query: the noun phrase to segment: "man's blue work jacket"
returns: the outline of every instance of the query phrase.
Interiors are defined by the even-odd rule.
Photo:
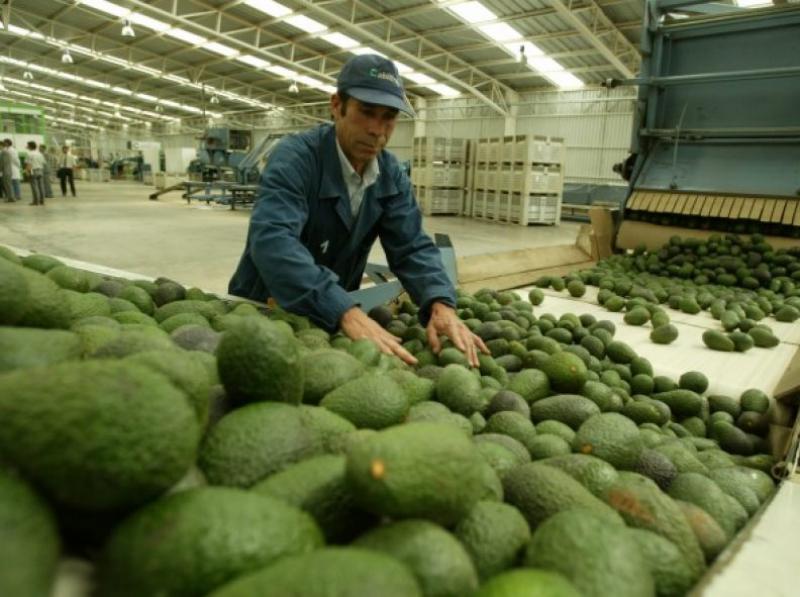
[[[261,175],[257,201],[251,217],[244,253],[229,284],[229,293],[262,302],[271,297],[286,310],[309,317],[320,326],[331,331],[337,329],[342,315],[356,304],[347,292],[359,288],[370,250],[376,238],[380,238],[390,268],[420,308],[420,321],[426,325],[434,299],[455,306],[455,290],[444,269],[438,249],[422,229],[422,219],[408,178],[399,168],[396,158],[385,149],[378,155],[379,177],[366,191],[356,219],[352,215],[348,190],[343,178],[333,125],[326,124],[281,140]]]

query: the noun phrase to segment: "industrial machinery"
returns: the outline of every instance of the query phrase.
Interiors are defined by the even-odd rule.
[[[251,147],[252,131],[230,129],[226,127],[218,128],[209,128],[200,139],[200,146],[197,151],[197,158],[190,163],[188,170],[190,177],[205,182],[224,180],[233,181],[235,177],[235,170]]]
[[[111,178],[117,180],[126,178],[128,176],[136,180],[141,181],[144,170],[144,161],[141,155],[118,158],[112,161],[110,167]]]
[[[149,198],[155,201],[160,195],[177,190],[185,191],[183,196],[189,204],[193,200],[228,205],[233,209],[238,205],[252,204],[255,202],[259,177],[270,156],[283,134],[269,134],[255,146],[251,146],[252,132],[224,128],[208,129],[203,137],[197,159],[193,160],[188,169],[189,179],[178,184],[151,194]]]
[[[673,234],[702,236],[716,230],[741,233],[757,232],[783,238],[770,241],[780,246],[800,236],[800,33],[800,6],[792,4],[752,10],[705,0],[647,0],[641,45],[642,63],[640,78],[610,84],[635,84],[639,88],[637,118],[633,131],[632,156],[615,169],[631,182],[617,241],[618,248],[658,247]]]
[[[706,0],[646,0],[641,46],[642,64],[638,79],[607,82],[612,84],[638,85],[637,114],[633,132],[631,157],[614,169],[630,182],[622,222],[616,235],[616,247],[658,249],[674,235],[700,238],[719,233],[763,233],[774,248],[799,247],[800,227],[800,4],[775,1],[775,6],[753,10]],[[790,569],[788,553],[781,545],[797,507],[790,497],[796,494],[800,419],[796,418],[797,397],[800,392],[800,356],[793,341],[786,346],[788,364],[770,392],[778,398],[770,420],[770,441],[774,456],[789,463],[776,496],[733,541],[727,556],[719,559],[690,594],[719,597],[764,591],[771,595],[796,594],[795,580],[783,571]],[[740,361],[732,359],[726,365],[735,369]]]

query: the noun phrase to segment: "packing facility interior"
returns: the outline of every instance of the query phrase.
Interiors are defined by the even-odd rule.
[[[459,285],[472,292],[484,287],[527,291],[541,275],[563,274],[590,266],[612,254],[642,246],[655,250],[675,235],[706,238],[714,233],[764,233],[776,247],[798,247],[800,175],[800,0],[280,0],[0,0],[0,140],[10,139],[23,161],[20,201],[0,201],[0,244],[147,278],[164,277],[223,296],[242,251],[261,173],[281,137],[328,121],[338,71],[352,55],[378,53],[395,61],[416,118],[400,117],[388,147],[408,171],[429,235],[447,235],[455,252]],[[769,595],[797,595],[796,582],[783,576],[800,562],[797,478],[791,467],[778,498],[761,511],[695,590],[696,594],[723,597],[761,590],[768,577],[775,584]],[[781,357],[766,357],[725,381],[730,362],[686,346],[681,360],[660,351],[646,354],[662,372],[697,367],[730,393],[754,385],[783,398],[785,406],[773,446],[780,460],[797,454],[800,322],[780,329]],[[29,140],[47,147],[52,195],[35,207],[23,165]],[[57,177],[65,146],[75,159],[75,197]],[[568,312],[576,304],[547,291],[554,313]],[[698,336],[714,322],[700,317],[681,321]],[[375,244],[369,262],[387,264],[379,243]],[[57,597],[74,595],[67,579]],[[580,307],[607,312],[587,298]],[[770,361],[768,379],[753,381]]]

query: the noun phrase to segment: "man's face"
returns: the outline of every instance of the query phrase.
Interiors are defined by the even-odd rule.
[[[355,169],[362,167],[379,153],[387,144],[395,128],[398,116],[398,110],[394,108],[364,103],[354,98],[348,99],[346,109],[338,94],[334,94],[331,101],[331,105],[336,127],[337,138],[345,155],[349,158]]]

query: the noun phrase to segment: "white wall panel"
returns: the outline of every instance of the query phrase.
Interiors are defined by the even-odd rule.
[[[553,91],[532,93],[522,95],[517,106],[516,134],[548,135],[564,138],[567,148],[565,178],[567,182],[603,184],[625,184],[612,170],[611,166],[627,157],[630,142],[635,102],[634,90],[628,89],[591,89],[576,91]],[[429,101],[427,112],[426,131],[428,135],[473,138],[503,136],[505,121],[470,99]]]

